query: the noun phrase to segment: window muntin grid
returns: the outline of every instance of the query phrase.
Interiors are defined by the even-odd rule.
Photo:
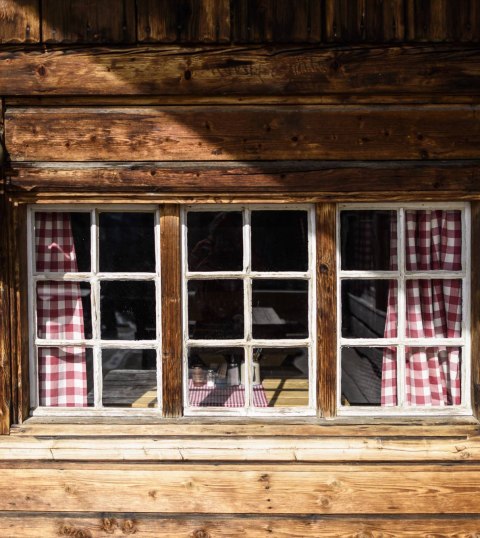
[[[269,415],[316,415],[316,369],[315,344],[316,340],[315,289],[315,226],[313,205],[238,205],[228,205],[210,205],[206,206],[196,205],[187,207],[182,213],[183,291],[183,330],[184,334],[183,359],[184,415],[238,415],[242,416]],[[251,216],[253,211],[305,211],[307,215],[308,231],[308,266],[306,271],[252,271],[252,249]],[[243,350],[246,362],[245,401],[244,407],[233,408],[214,406],[206,408],[189,406],[188,354],[191,348],[235,348]],[[253,281],[265,280],[297,279],[308,283],[308,338],[290,338],[274,339],[254,338],[252,334],[252,297]],[[308,349],[308,406],[296,407],[266,408],[254,407],[252,378],[254,374],[252,365],[254,348],[282,349],[289,348],[293,349],[304,348]],[[218,279],[235,279],[243,282],[243,297],[244,329],[242,337],[222,339],[193,339],[189,335],[188,292],[189,282],[196,280],[215,280]],[[241,270],[209,271],[190,271],[187,257],[188,247],[188,232],[187,217],[190,212],[220,212],[242,212],[242,233],[243,261]]]
[[[43,205],[29,208],[28,217],[29,315],[29,324],[31,328],[30,349],[31,363],[30,378],[31,404],[34,416],[55,415],[113,416],[127,414],[148,415],[161,413],[162,390],[161,375],[161,292],[160,269],[160,214],[158,206],[146,205],[101,205],[95,206]],[[93,406],[85,407],[52,407],[39,405],[39,388],[37,350],[41,348],[63,347],[80,346],[92,351],[93,359]],[[155,260],[155,270],[151,272],[100,272],[99,267],[100,242],[99,217],[101,213],[151,213],[153,217],[153,229]],[[54,272],[38,271],[36,266],[35,229],[35,213],[90,213],[90,271],[66,272]],[[125,339],[106,339],[101,337],[101,286],[102,282],[150,282],[154,285],[155,321],[155,338],[139,340]],[[149,408],[104,407],[103,402],[102,350],[131,350],[135,351],[152,350],[156,358],[156,404]],[[36,290],[37,284],[48,281],[85,283],[90,286],[90,297],[92,337],[79,339],[55,338],[40,338],[37,333],[37,303]]]
[[[337,231],[337,319],[338,342],[337,363],[337,414],[353,416],[370,415],[451,415],[471,415],[470,389],[470,209],[467,203],[420,204],[342,204],[338,206]],[[405,212],[411,210],[437,210],[461,210],[462,234],[462,268],[458,271],[432,270],[406,271],[405,218]],[[342,242],[341,211],[373,211],[375,210],[396,211],[397,239],[397,268],[393,270],[343,270],[341,255]],[[406,317],[406,282],[421,279],[431,280],[438,279],[458,279],[462,281],[462,325],[460,338],[407,338]],[[406,404],[405,355],[405,348],[431,348],[436,346],[459,347],[461,355],[461,405],[453,406],[414,406]],[[342,299],[341,294],[342,282],[351,280],[396,280],[398,285],[397,304],[397,336],[393,338],[348,338],[342,336]],[[390,345],[396,350],[397,368],[397,406],[358,406],[342,405],[342,348],[382,348]]]

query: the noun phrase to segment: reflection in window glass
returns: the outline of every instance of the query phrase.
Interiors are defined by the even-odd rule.
[[[385,280],[344,280],[342,284],[341,292],[342,302],[342,336],[350,338],[381,338],[385,337],[387,318],[387,307],[389,303],[389,290],[392,295],[396,288],[395,281]],[[389,308],[389,332],[388,337],[396,337],[396,293],[390,297],[393,302]]]
[[[138,340],[156,339],[155,294],[155,283],[140,281],[101,281],[100,290],[101,335],[102,339]]]
[[[189,334],[190,338],[201,339],[221,339],[244,338],[244,306],[243,281],[235,279],[216,279],[214,280],[191,280],[188,284],[188,302]]]
[[[252,252],[252,271],[306,271],[308,267],[308,227],[306,211],[252,211],[251,220]]]
[[[253,388],[264,392],[268,407],[289,407],[308,406],[309,400],[309,371],[308,348],[254,348],[251,375]],[[262,403],[256,403],[254,397],[254,406],[263,407]]]
[[[299,338],[308,338],[308,282],[303,280],[276,280],[254,279],[252,286],[252,333],[254,338],[268,339]]]
[[[396,405],[396,348],[362,347],[343,347],[341,351],[341,391],[342,405],[379,406],[382,402],[382,374],[384,391],[388,390],[394,395],[388,405]],[[390,386],[393,382],[393,391]]]
[[[100,272],[155,272],[154,213],[122,212],[100,212],[99,217],[99,266]]]
[[[188,267],[190,271],[241,271],[243,266],[243,256],[242,213],[229,211],[227,212],[189,212],[187,218],[188,232],[187,236],[188,248]]]
[[[385,210],[347,210],[341,212],[341,270],[397,270],[397,212]]]
[[[105,407],[120,407],[149,408],[157,406],[156,351],[152,349],[102,349],[102,367],[103,383],[102,402]]]

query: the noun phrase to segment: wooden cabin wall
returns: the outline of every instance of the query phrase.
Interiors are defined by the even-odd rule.
[[[480,438],[477,420],[364,420],[228,423],[177,419],[146,423],[28,420],[28,369],[26,355],[28,332],[20,328],[25,309],[23,208],[26,202],[136,201],[148,198],[165,204],[161,234],[178,258],[178,205],[196,199],[207,201],[270,200],[320,202],[316,223],[325,223],[324,241],[331,245],[335,232],[331,225],[337,201],[472,200],[474,246],[480,237],[480,4],[467,0],[0,0],[0,146],[4,148],[2,206],[1,276],[0,299],[0,428],[5,435],[0,437],[0,536],[16,538],[59,536],[91,538],[126,535],[194,538],[235,537],[463,537],[480,535]],[[176,327],[163,326],[169,348],[179,353],[179,280],[162,273],[164,298]],[[177,393],[168,403],[167,415],[178,415],[181,405]],[[321,364],[334,360],[326,335]],[[334,287],[334,275],[321,273],[323,286]],[[321,401],[327,414],[334,414],[335,401]],[[334,317],[330,316],[323,333],[335,331]],[[322,302],[324,318],[335,308]],[[480,350],[477,328],[473,350]],[[478,320],[478,300],[472,309]],[[169,387],[180,380],[165,379]],[[163,357],[167,368],[173,356]]]

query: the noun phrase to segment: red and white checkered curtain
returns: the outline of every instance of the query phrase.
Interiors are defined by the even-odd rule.
[[[461,251],[462,247],[461,212],[457,210],[448,211],[438,210],[421,210],[417,211],[406,211],[406,271],[421,271],[436,270],[457,271],[461,270]],[[461,338],[462,310],[462,279],[419,279],[406,281],[406,337],[411,338]],[[460,347],[437,346],[422,348],[407,348],[405,357],[406,365],[406,403],[413,406],[424,405],[428,406],[459,405],[461,401]],[[386,349],[384,356],[382,378],[382,405],[396,405],[396,361],[392,360],[391,351]],[[392,291],[387,312],[385,337],[392,337],[397,323],[396,302],[396,290]]]
[[[87,381],[85,348],[70,346],[68,347],[42,347],[38,349],[39,389],[39,401],[42,406],[82,407],[87,405]],[[49,339],[84,339],[84,321],[80,285],[75,282],[61,282],[50,281],[37,283],[37,327],[39,337]],[[77,272],[77,263],[69,213],[35,213],[36,268],[38,272]]]

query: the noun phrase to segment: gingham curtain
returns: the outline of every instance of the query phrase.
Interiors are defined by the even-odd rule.
[[[440,270],[457,271],[461,270],[461,211],[421,210],[419,211],[406,211],[406,271],[417,271]],[[421,279],[406,281],[406,337],[411,338],[457,338],[461,336],[461,316],[462,312],[461,279]],[[406,404],[414,406],[421,405],[434,406],[461,404],[460,349],[456,347],[437,346],[424,348],[406,348]],[[382,405],[395,405],[397,400],[396,387],[396,362],[392,350],[387,349],[384,354],[382,378],[382,390],[381,401]],[[396,286],[390,292],[385,333],[385,337],[393,337],[397,321],[396,304]],[[396,250],[396,241],[392,241],[392,248]]]
[[[55,406],[82,407],[87,405],[86,351],[80,347],[68,346],[70,347],[51,347],[38,349],[39,388],[39,401],[41,406]],[[49,281],[39,283],[37,287],[37,324],[39,337],[51,339],[84,339],[83,309],[79,284],[74,282],[59,282]],[[36,268],[38,272],[77,272],[77,262],[69,214],[64,213],[35,213]]]

